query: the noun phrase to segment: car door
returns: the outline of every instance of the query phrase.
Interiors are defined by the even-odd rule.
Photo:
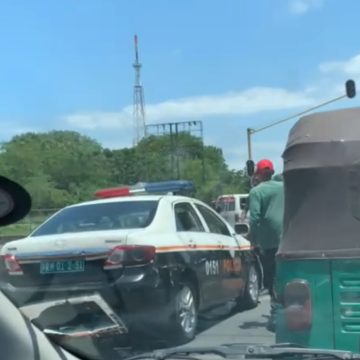
[[[213,211],[209,208],[197,202],[195,206],[205,222],[210,237],[220,245],[220,249],[216,252],[217,254],[216,260],[219,264],[219,284],[221,291],[219,300],[224,301],[238,297],[242,292],[244,285],[242,266],[241,250],[234,231]]]
[[[220,243],[209,237],[207,232],[199,215],[190,202],[184,201],[174,203],[174,212],[176,224],[176,230],[181,242],[187,245],[187,249],[185,254],[188,260],[188,265],[196,274],[198,281],[201,300],[201,304],[204,308],[215,304],[219,302],[219,292],[221,293],[220,269],[217,255],[217,251],[220,247]]]

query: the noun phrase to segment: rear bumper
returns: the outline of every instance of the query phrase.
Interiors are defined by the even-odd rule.
[[[122,319],[128,323],[137,323],[143,321],[147,323],[161,323],[166,322],[170,314],[171,305],[175,290],[168,278],[167,274],[160,274],[159,270],[151,264],[147,266],[131,267],[124,269],[123,274],[116,279],[112,279],[109,272],[108,281],[98,282],[84,282],[77,284],[53,284],[37,286],[16,287],[9,283],[4,283],[0,284],[1,290],[15,302],[20,307],[26,306],[32,304],[49,302],[49,301],[65,299],[73,297],[99,295],[114,312],[121,315]]]

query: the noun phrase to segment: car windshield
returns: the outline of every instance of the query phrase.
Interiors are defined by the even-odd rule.
[[[144,228],[150,225],[155,215],[158,203],[157,201],[123,201],[121,202],[114,202],[88,205],[84,205],[66,208],[56,214],[44,224],[31,234],[32,237],[47,235],[93,231],[117,230],[124,229],[129,229]]]

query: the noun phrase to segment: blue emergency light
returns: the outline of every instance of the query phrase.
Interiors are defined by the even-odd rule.
[[[132,186],[118,187],[98,190],[94,195],[98,198],[108,198],[126,196],[145,194],[164,194],[168,193],[177,194],[182,194],[186,192],[190,192],[194,190],[194,186],[192,181],[182,180],[171,180],[173,181],[168,181],[148,183],[139,183]]]
[[[156,182],[152,183],[145,183],[144,187],[146,192],[153,193],[163,193],[170,192],[189,191],[193,190],[194,187],[192,182],[191,181],[181,180],[175,180],[173,181]]]

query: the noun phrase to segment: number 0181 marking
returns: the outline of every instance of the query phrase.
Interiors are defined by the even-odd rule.
[[[219,273],[219,261],[215,260],[210,260],[205,262],[205,272],[207,276],[214,275],[220,274]]]

